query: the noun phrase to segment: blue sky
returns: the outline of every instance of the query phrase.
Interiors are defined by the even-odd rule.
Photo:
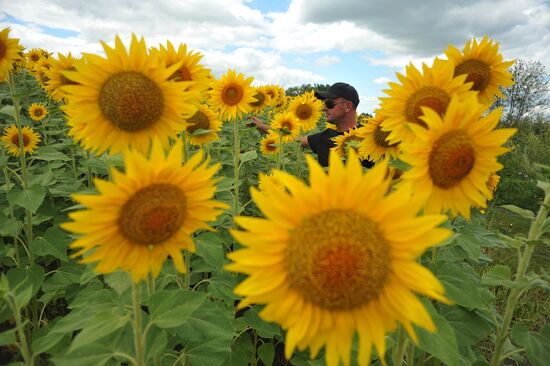
[[[116,34],[127,43],[132,33],[145,38],[148,46],[155,46],[168,40],[175,44],[186,43],[188,47],[203,54],[203,61],[218,77],[231,68],[255,78],[255,85],[276,84],[287,87],[305,84],[331,84],[338,81],[348,82],[357,88],[361,99],[359,112],[372,112],[377,106],[388,81],[396,80],[395,73],[402,72],[409,62],[419,66],[424,62],[431,63],[434,57],[441,56],[449,43],[461,49],[467,40],[486,35],[500,43],[500,49],[506,59],[520,58],[540,61],[550,70],[550,3],[543,0],[464,0],[460,1],[440,0],[407,1],[403,0],[382,1],[368,0],[286,0],[282,1],[238,0],[168,0],[157,1],[109,0],[85,1],[81,0],[0,0],[0,27],[10,26],[13,35],[27,48],[41,47],[53,52],[78,54],[82,52],[101,53],[100,39],[112,44]]]

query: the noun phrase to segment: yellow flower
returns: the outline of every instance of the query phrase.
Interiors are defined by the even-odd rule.
[[[215,182],[212,178],[218,169],[219,164],[208,167],[207,163],[201,164],[202,154],[198,153],[182,166],[182,145],[180,141],[175,144],[166,157],[160,142],[154,139],[150,158],[131,150],[124,151],[125,174],[113,169],[113,182],[96,179],[95,184],[99,193],[95,195],[76,194],[72,197],[87,209],[69,214],[72,221],[61,225],[65,230],[82,235],[69,246],[79,249],[72,257],[83,256],[81,263],[99,262],[95,268],[98,273],[110,273],[119,268],[130,273],[135,283],[145,278],[150,273],[157,277],[165,260],[170,256],[176,269],[180,272],[185,272],[181,250],[186,249],[194,253],[195,245],[191,236],[197,230],[210,228],[207,223],[216,219],[226,205],[212,199],[215,192]]]
[[[44,88],[55,101],[60,102],[64,100],[65,94],[60,88],[65,85],[77,84],[63,75],[63,71],[68,71],[75,70],[74,65],[77,60],[69,53],[66,57],[62,54],[58,53],[58,59],[52,59],[52,67],[45,72],[45,76],[47,77]]]
[[[226,74],[222,76],[220,80],[216,81],[211,84],[212,90],[209,92],[211,97],[210,102],[215,108],[219,108],[222,119],[227,120],[238,118],[243,114],[248,113],[251,109],[250,103],[255,101],[254,95],[255,93],[254,89],[251,85],[253,78],[245,78],[241,72],[237,75],[235,71],[230,69]]]
[[[259,179],[258,188],[261,192],[268,195],[271,189],[285,189],[284,183],[279,179],[276,171],[269,174],[259,173]]]
[[[269,128],[276,133],[282,135],[282,142],[289,142],[295,140],[298,136],[300,131],[300,127],[299,122],[297,118],[293,113],[288,112],[286,113],[280,113],[275,116]]]
[[[476,101],[461,102],[453,96],[443,120],[439,114],[428,108],[424,108],[422,120],[426,123],[428,129],[415,125],[411,126],[416,138],[415,143],[401,146],[404,153],[401,159],[412,167],[403,174],[403,183],[410,184],[413,192],[425,203],[425,213],[438,213],[450,210],[453,216],[461,215],[469,219],[471,206],[486,207],[486,200],[492,196],[486,184],[490,174],[501,169],[502,165],[497,162],[497,157],[507,151],[502,145],[515,133],[515,129],[494,129],[500,120],[501,112],[500,108],[483,117],[484,107]]]
[[[252,109],[253,112],[258,113],[262,113],[263,109],[272,104],[271,96],[267,93],[267,87],[265,86],[262,86],[254,88],[255,92],[254,96],[255,100],[255,101],[251,102],[250,105]]]
[[[274,134],[269,134],[260,140],[260,150],[264,155],[268,155],[277,154],[279,151],[279,136],[278,136]]]
[[[472,89],[479,92],[478,96],[479,100],[482,104],[488,105],[492,104],[496,96],[503,98],[505,97],[500,90],[501,87],[508,87],[513,84],[512,75],[507,69],[513,65],[514,61],[503,61],[503,57],[498,51],[499,46],[498,42],[494,42],[486,36],[479,42],[474,38],[467,42],[462,52],[450,44],[445,53],[454,66],[454,75],[467,75],[466,82],[473,82]]]
[[[314,96],[314,92],[310,91],[294,98],[289,105],[288,110],[296,116],[300,123],[300,127],[303,132],[309,131],[315,128],[322,113],[322,102]]]
[[[16,156],[20,156],[20,149],[19,130],[16,125],[11,125],[4,129],[4,135],[0,138],[4,146],[10,154]],[[22,136],[24,151],[26,153],[32,154],[41,140],[41,136],[28,126],[24,126],[21,131],[22,131]]]
[[[221,122],[218,118],[218,115],[206,105],[200,105],[197,111],[190,117],[185,119],[189,125],[186,128],[189,138],[189,142],[194,145],[202,145],[218,139],[218,133],[221,128]]]
[[[327,366],[349,365],[352,345],[355,334],[359,335],[358,365],[369,365],[373,343],[380,357],[385,354],[385,337],[400,321],[412,339],[417,340],[412,323],[434,332],[435,326],[430,316],[414,293],[422,294],[441,301],[446,301],[443,287],[430,271],[418,263],[418,258],[428,247],[439,244],[452,234],[448,229],[436,227],[447,219],[444,215],[416,216],[421,206],[410,199],[410,193],[405,189],[399,189],[386,196],[391,178],[386,178],[387,164],[379,164],[365,174],[355,154],[351,152],[345,166],[335,152],[331,154],[327,174],[311,156],[307,156],[310,185],[280,170],[277,175],[287,190],[272,188],[267,196],[253,188],[251,192],[254,201],[265,218],[237,216],[236,222],[243,229],[230,232],[245,247],[227,255],[233,263],[226,266],[229,271],[245,273],[248,277],[235,288],[234,292],[244,298],[239,305],[240,309],[251,304],[267,304],[259,314],[266,321],[279,323],[286,331],[285,342],[285,355],[289,360],[296,348],[303,350],[309,346],[312,359],[324,345]]]
[[[0,82],[6,80],[9,72],[13,70],[15,63],[20,60],[20,48],[18,39],[10,38],[9,37],[10,28],[4,28],[0,33]]]
[[[411,64],[406,69],[406,75],[396,74],[401,84],[389,83],[391,89],[383,90],[389,97],[378,98],[382,101],[379,113],[386,117],[381,129],[391,132],[386,139],[392,144],[402,141],[409,142],[414,136],[409,126],[413,124],[425,127],[425,123],[421,120],[422,112],[421,107],[429,107],[442,116],[445,112],[452,95],[458,95],[463,99],[473,99],[477,100],[475,92],[469,91],[471,83],[464,83],[466,75],[453,77],[454,68],[450,62],[436,59],[431,69],[424,64],[422,73]]]
[[[184,91],[191,83],[169,81],[170,76],[180,67],[177,63],[166,69],[164,63],[157,55],[147,55],[144,39],[138,40],[134,35],[128,52],[117,35],[114,49],[102,42],[107,58],[85,53],[85,60],[75,62],[76,71],[64,71],[63,74],[77,85],[65,85],[61,88],[66,94],[67,103],[64,108],[68,118],[69,134],[82,144],[84,148],[100,153],[107,152],[113,155],[130,147],[141,152],[147,151],[153,138],[158,138],[164,146],[168,145],[169,137],[176,138],[177,133],[186,127],[181,115],[194,113],[195,109],[189,101],[192,94]]]
[[[45,118],[48,113],[47,109],[43,104],[39,103],[32,103],[30,107],[29,108],[29,117],[35,121],[40,121]]]
[[[389,133],[391,132],[382,130],[381,125],[385,119],[384,117],[377,113],[374,118],[370,118],[366,124],[362,127],[357,129],[356,135],[362,138],[359,144],[359,154],[361,158],[370,160],[376,162],[386,157],[393,159],[397,158],[399,151],[399,143],[390,144],[387,140]]]
[[[353,149],[356,154],[357,152],[357,147],[363,138],[359,136],[358,137],[356,129],[350,129],[349,131],[345,132],[341,135],[332,138],[335,144],[336,145],[330,149],[337,153],[341,158],[345,158],[347,154],[349,148]]]
[[[486,184],[488,189],[490,193],[490,198],[489,196],[488,200],[492,200],[494,196],[494,193],[496,190],[500,181],[500,176],[495,173],[497,172],[492,172],[489,176]]]
[[[27,64],[27,69],[32,71],[35,67],[35,65],[41,58],[45,58],[49,57],[49,56],[48,52],[42,49],[38,48],[34,48],[24,54],[26,55],[25,56]]]

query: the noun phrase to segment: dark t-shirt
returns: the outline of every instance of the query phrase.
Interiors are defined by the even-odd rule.
[[[330,129],[326,129],[319,133],[307,136],[308,143],[313,152],[317,154],[317,158],[320,165],[324,167],[328,167],[329,152],[332,147],[336,146],[332,138],[344,134],[344,133],[336,130]],[[368,160],[362,160],[362,165],[368,168],[372,167],[374,163]]]

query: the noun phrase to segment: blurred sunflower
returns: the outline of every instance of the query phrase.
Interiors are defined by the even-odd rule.
[[[503,56],[498,51],[499,46],[498,42],[494,42],[486,36],[478,43],[475,38],[467,42],[462,52],[450,44],[445,52],[449,61],[454,64],[454,75],[467,75],[466,82],[473,82],[472,89],[479,92],[478,96],[479,100],[482,104],[488,105],[492,104],[496,96],[503,98],[505,97],[500,90],[501,87],[506,88],[513,84],[512,74],[507,69],[513,65],[515,61],[503,61]]]
[[[347,156],[348,149],[353,149],[355,153],[357,153],[358,147],[362,139],[357,133],[357,129],[352,129],[332,138],[335,144],[336,145],[330,149],[337,153],[339,157],[344,158]]]
[[[500,181],[500,176],[495,173],[497,172],[492,172],[489,176],[486,184],[488,189],[490,193],[490,198],[489,196],[488,200],[492,200],[494,197],[494,193],[496,190]]]
[[[60,88],[65,85],[77,84],[63,75],[63,71],[75,71],[74,65],[77,60],[70,53],[66,56],[62,54],[58,53],[58,59],[52,59],[52,67],[44,73],[48,80],[45,83],[45,89],[54,101],[60,102],[65,99],[65,94]]]
[[[452,216],[462,215],[469,220],[471,206],[486,207],[486,200],[493,197],[487,185],[489,175],[501,169],[502,165],[497,162],[497,157],[509,150],[502,145],[515,133],[515,129],[495,129],[500,119],[502,110],[499,108],[483,118],[484,108],[477,100],[461,102],[457,97],[453,97],[443,118],[433,110],[424,107],[422,119],[427,125],[428,129],[415,125],[411,126],[416,138],[415,143],[401,146],[404,153],[400,158],[412,167],[403,174],[403,183],[411,185],[412,190],[425,204],[424,208],[426,213],[440,213],[450,210]]]
[[[231,69],[218,80],[211,84],[212,89],[210,92],[210,102],[214,108],[219,108],[222,119],[227,120],[238,118],[243,114],[250,112],[251,108],[250,104],[256,100],[254,97],[255,91],[251,85],[253,78],[245,78],[241,72],[237,75],[235,71]]]
[[[381,97],[381,108],[379,113],[386,117],[381,126],[383,130],[391,132],[386,139],[392,144],[402,141],[407,142],[414,136],[409,127],[410,123],[426,127],[425,123],[421,120],[422,112],[421,107],[428,107],[442,116],[445,112],[450,100],[453,95],[458,95],[462,99],[473,99],[477,101],[476,92],[469,91],[471,83],[465,83],[466,75],[453,76],[454,69],[452,64],[443,60],[436,59],[431,69],[424,63],[422,73],[411,64],[406,67],[406,76],[396,73],[401,84],[389,82],[390,89],[383,90],[390,97]]]
[[[268,155],[277,154],[279,151],[279,136],[269,133],[271,134],[268,134],[260,140],[260,150],[264,155]]]
[[[389,131],[383,131],[381,125],[385,118],[377,113],[374,118],[370,118],[366,124],[357,130],[356,135],[362,138],[359,144],[358,154],[364,159],[368,159],[375,162],[379,161],[385,157],[389,157],[391,159],[395,159],[399,152],[399,143],[390,144],[387,140],[387,138],[390,133]]]
[[[227,255],[233,263],[226,266],[229,271],[245,273],[248,277],[233,290],[236,294],[244,297],[238,308],[254,304],[267,304],[260,313],[262,319],[280,324],[286,331],[285,342],[285,356],[289,360],[296,348],[303,350],[309,346],[312,359],[324,345],[327,366],[348,365],[354,336],[359,335],[358,365],[367,366],[370,362],[373,343],[380,358],[385,354],[386,333],[394,329],[399,321],[416,343],[417,339],[413,324],[434,332],[435,326],[429,314],[414,293],[421,294],[445,302],[444,288],[432,273],[418,262],[418,258],[428,247],[437,245],[450,236],[451,231],[437,226],[447,219],[444,215],[417,215],[421,206],[410,199],[407,189],[399,189],[386,196],[391,179],[386,177],[387,164],[379,164],[365,174],[355,154],[351,151],[345,167],[336,153],[331,153],[327,174],[311,156],[307,156],[310,177],[308,185],[291,175],[278,170],[277,175],[287,190],[272,188],[266,196],[252,187],[252,198],[265,218],[240,216],[235,219],[241,230],[232,230],[230,234],[245,247]]]
[[[178,140],[165,158],[161,143],[155,138],[149,158],[133,150],[124,151],[125,174],[113,169],[113,182],[96,179],[95,184],[99,193],[95,195],[73,195],[75,200],[87,208],[82,211],[74,212],[68,215],[73,221],[61,224],[63,229],[82,235],[69,246],[79,249],[72,257],[83,256],[81,263],[99,262],[95,268],[98,273],[110,273],[119,268],[130,273],[135,283],[145,278],[150,273],[157,277],[165,260],[170,256],[178,272],[185,272],[181,250],[186,249],[194,253],[195,245],[191,237],[197,229],[211,229],[207,223],[214,220],[227,206],[223,203],[214,201],[215,181],[212,177],[218,171],[219,163],[208,167],[208,163],[201,164],[202,154],[196,154],[182,166],[182,143]]]
[[[267,93],[267,89],[266,86],[261,86],[259,87],[254,87],[255,93],[254,95],[255,101],[251,102],[250,105],[252,109],[253,112],[257,113],[261,113],[267,106],[271,105],[271,96]]]
[[[38,48],[33,48],[24,54],[24,55],[26,59],[27,69],[29,70],[33,70],[35,66],[36,63],[43,57],[47,57],[47,53],[45,50]]]
[[[285,189],[283,182],[278,178],[275,172],[268,173],[270,174],[259,173],[258,178],[259,178],[258,187],[259,191],[265,194],[269,194],[271,189]]]
[[[289,112],[293,113],[298,119],[300,123],[300,127],[303,132],[309,131],[315,128],[322,113],[322,102],[314,96],[314,91],[306,92],[294,98],[290,103],[288,108]]]
[[[32,103],[28,110],[30,118],[34,120],[35,121],[40,121],[45,118],[48,113],[47,109],[43,104],[39,103]]]
[[[0,82],[6,80],[10,71],[12,71],[16,62],[20,60],[20,49],[19,40],[14,38],[9,38],[9,32],[12,30],[9,28],[4,28],[0,33]]]
[[[179,62],[166,69],[163,61],[157,55],[147,55],[145,41],[133,35],[129,53],[117,35],[114,48],[109,47],[106,43],[102,42],[107,58],[91,54],[84,54],[85,60],[75,62],[75,71],[62,71],[63,75],[76,84],[60,87],[66,94],[67,103],[64,108],[68,118],[69,134],[82,144],[84,148],[94,151],[100,154],[104,152],[115,154],[130,147],[143,152],[149,148],[151,139],[158,138],[166,147],[170,137],[176,138],[178,132],[186,128],[182,115],[194,113],[195,109],[189,101],[191,94],[184,90],[190,86],[190,82],[175,82],[168,79],[180,66]]]
[[[276,114],[273,120],[270,125],[270,130],[282,136],[282,142],[289,142],[294,140],[298,137],[300,130],[300,125],[297,117],[293,113],[287,112],[285,113],[280,113]]]
[[[16,125],[10,125],[4,129],[4,135],[0,138],[3,144],[8,153],[14,156],[20,156],[20,149],[19,130]],[[22,136],[24,152],[27,153],[32,154],[36,148],[41,139],[40,135],[31,128],[27,126],[24,126],[21,131],[22,131]]]
[[[186,131],[189,137],[189,142],[194,145],[202,145],[215,140],[219,139],[218,133],[221,128],[222,122],[218,119],[218,115],[206,105],[200,105],[195,113],[190,117],[186,118],[188,125]]]

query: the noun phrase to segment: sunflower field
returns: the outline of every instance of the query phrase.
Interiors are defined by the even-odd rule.
[[[152,46],[134,35],[127,45],[117,36],[113,47],[102,41],[104,54],[55,55],[43,49],[26,49],[4,29],[0,34],[0,363],[12,365],[134,365],[138,366],[305,365],[547,365],[550,354],[549,311],[541,322],[523,316],[534,294],[548,307],[548,263],[531,260],[550,243],[550,182],[537,181],[541,198],[536,211],[508,204],[498,207],[522,223],[521,230],[505,231],[498,225],[487,226],[486,215],[499,184],[502,157],[512,148],[510,141],[516,130],[500,124],[502,110],[490,106],[514,82],[495,40],[468,40],[462,49],[449,45],[443,58],[417,68],[411,64],[387,87],[374,116],[358,116],[358,126],[335,138],[327,169],[320,166],[315,157],[299,143],[301,137],[330,127],[313,89],[291,98],[280,85],[253,85],[253,78],[230,68],[218,79],[202,63],[203,54],[169,42]],[[550,167],[541,164],[535,168],[548,178]],[[256,116],[265,122],[265,132],[255,126]],[[376,163],[369,170],[360,164],[365,158]]]

